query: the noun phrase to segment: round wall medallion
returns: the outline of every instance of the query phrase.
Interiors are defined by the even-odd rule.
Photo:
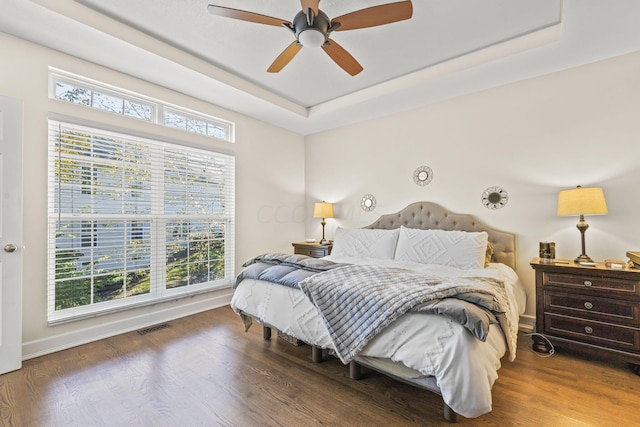
[[[424,186],[428,184],[432,181],[433,177],[433,173],[432,169],[427,166],[420,166],[414,171],[413,176],[414,181],[417,185]]]
[[[361,200],[361,208],[365,211],[372,211],[375,209],[376,205],[376,200],[374,196],[370,194],[366,194]]]
[[[508,195],[507,191],[500,187],[489,187],[482,193],[481,200],[484,206],[489,209],[499,209],[503,207],[507,204],[508,200]]]

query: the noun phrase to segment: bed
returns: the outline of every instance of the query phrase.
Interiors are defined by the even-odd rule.
[[[432,202],[417,202],[399,212],[381,216],[376,222],[360,229],[337,229],[331,256],[319,259],[287,254],[262,254],[246,262],[236,281],[231,307],[240,315],[247,330],[255,320],[263,324],[264,339],[270,339],[272,327],[286,335],[311,345],[313,361],[319,362],[327,352],[349,365],[350,377],[359,379],[362,365],[399,380],[442,395],[445,419],[455,423],[458,414],[471,419],[491,411],[491,390],[504,357],[515,359],[518,317],[524,311],[526,300],[524,289],[514,270],[516,263],[516,235],[489,227],[470,215],[453,213]]]

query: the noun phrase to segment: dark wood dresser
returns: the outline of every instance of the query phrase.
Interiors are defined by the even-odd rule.
[[[333,245],[329,243],[326,244],[301,242],[296,242],[292,244],[294,248],[294,254],[300,254],[310,256],[315,258],[319,258],[330,255]]]
[[[558,260],[554,263],[541,263],[539,258],[534,258],[530,264],[535,271],[536,293],[536,332],[545,336],[554,346],[595,355],[618,358],[633,364],[636,371],[640,375],[640,269],[627,268],[620,270],[606,268],[602,262],[593,267],[583,266],[568,260]],[[533,335],[533,349],[540,352],[550,352],[549,343],[538,335]]]

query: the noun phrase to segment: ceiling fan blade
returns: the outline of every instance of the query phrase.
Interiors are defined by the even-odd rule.
[[[275,26],[292,26],[289,21],[255,13],[236,9],[213,5],[209,4],[207,9],[211,14],[245,21]]]
[[[268,69],[267,71],[271,73],[276,73],[282,70],[293,58],[300,50],[303,47],[296,41],[294,41],[278,56]]]
[[[335,63],[352,76],[354,76],[362,71],[363,67],[359,64],[357,60],[341,46],[330,38],[322,47],[324,51],[328,54]]]
[[[312,9],[314,13],[314,16],[318,16],[319,0],[301,0],[302,11],[306,13],[307,9]]]
[[[332,19],[332,24],[337,23],[341,25],[335,31],[341,31],[372,27],[410,19],[412,16],[413,9],[411,1],[407,0],[398,2],[380,5],[358,10]]]

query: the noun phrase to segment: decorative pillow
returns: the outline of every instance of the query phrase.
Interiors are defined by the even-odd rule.
[[[485,268],[489,266],[492,260],[494,249],[493,245],[491,242],[487,242],[487,246],[486,250],[484,266]]]
[[[382,259],[393,259],[399,234],[399,229],[390,230],[372,229],[345,229],[340,227],[336,230],[331,255],[338,257],[352,257],[361,256]]]
[[[395,254],[396,260],[417,262],[427,264],[437,264],[455,267],[462,269],[484,269],[487,250],[488,234],[484,232],[475,232],[435,230],[424,230],[401,227]]]

